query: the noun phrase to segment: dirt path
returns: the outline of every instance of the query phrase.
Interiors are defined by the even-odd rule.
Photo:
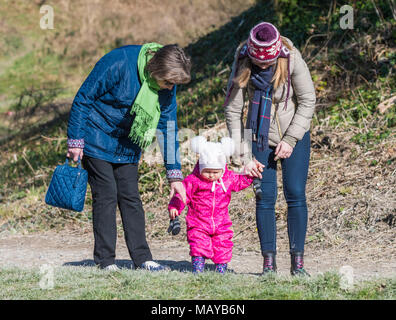
[[[62,231],[23,235],[18,234],[0,236],[0,267],[15,266],[22,268],[38,267],[44,264],[49,264],[54,266],[83,265],[93,266],[92,254],[93,248],[93,237],[92,233],[79,234],[74,232]],[[341,266],[348,265],[353,267],[355,279],[396,276],[396,261],[394,256],[388,255],[371,259],[365,255],[361,257],[351,253],[350,258],[338,255],[336,249],[310,251],[307,247],[305,262],[307,270],[313,275],[332,270],[337,271]],[[171,239],[167,241],[149,241],[150,246],[155,260],[168,265],[174,270],[190,270],[190,258],[188,254],[188,245],[183,241],[176,241]],[[237,273],[259,274],[262,269],[262,259],[259,251],[247,251],[235,246],[233,258],[228,267]],[[117,242],[117,265],[125,267],[131,267],[129,255],[123,238],[119,238]],[[289,275],[290,259],[287,250],[279,250],[277,260],[279,275]],[[209,270],[213,266],[209,261]]]

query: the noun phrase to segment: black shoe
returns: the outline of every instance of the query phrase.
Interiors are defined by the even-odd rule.
[[[303,252],[293,252],[295,253],[291,253],[291,269],[290,271],[292,276],[303,276],[310,277],[309,273],[304,269],[304,265]]]
[[[265,252],[267,253],[263,253],[264,262],[263,265],[263,275],[274,273],[278,272],[277,271],[276,260],[276,253],[272,252]]]
[[[170,220],[170,222],[167,232],[168,230],[168,233],[172,232],[172,235],[177,235],[180,231],[180,222],[178,218],[176,216],[174,220]]]

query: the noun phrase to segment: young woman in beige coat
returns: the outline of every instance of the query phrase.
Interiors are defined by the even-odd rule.
[[[305,190],[310,156],[310,125],[316,101],[315,91],[309,70],[299,51],[290,40],[280,35],[276,27],[269,23],[264,22],[257,25],[250,31],[249,38],[237,48],[228,87],[225,105],[225,113],[228,130],[233,138],[247,140],[251,139],[253,157],[266,166],[262,174],[260,197],[256,197],[256,218],[262,254],[264,258],[263,273],[276,272],[276,230],[275,207],[277,195],[277,159],[281,161],[284,194],[288,205],[288,231],[291,259],[291,275],[308,275],[304,268],[303,257],[307,223],[307,210]],[[248,105],[246,127],[249,131],[244,130],[244,106],[246,101]],[[251,137],[243,136],[250,133]]]

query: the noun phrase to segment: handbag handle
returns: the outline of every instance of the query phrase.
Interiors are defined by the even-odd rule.
[[[77,162],[78,166],[77,166],[80,171],[77,174],[77,176],[73,184],[73,188],[77,188],[76,187],[78,183],[79,179],[80,178],[82,169],[80,156],[78,156],[78,160]],[[69,158],[66,157],[65,165],[69,165]]]
[[[81,165],[81,161],[80,156],[78,156],[78,160],[77,162],[78,166],[76,166],[80,169],[82,169]],[[65,164],[68,165],[69,165],[69,159],[67,156],[66,159]]]

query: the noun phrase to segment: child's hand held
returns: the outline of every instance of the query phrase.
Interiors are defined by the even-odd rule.
[[[262,177],[261,173],[263,170],[263,169],[265,166],[258,161],[256,160],[252,160],[245,166],[244,170],[245,174],[255,177],[259,178],[261,179]]]

